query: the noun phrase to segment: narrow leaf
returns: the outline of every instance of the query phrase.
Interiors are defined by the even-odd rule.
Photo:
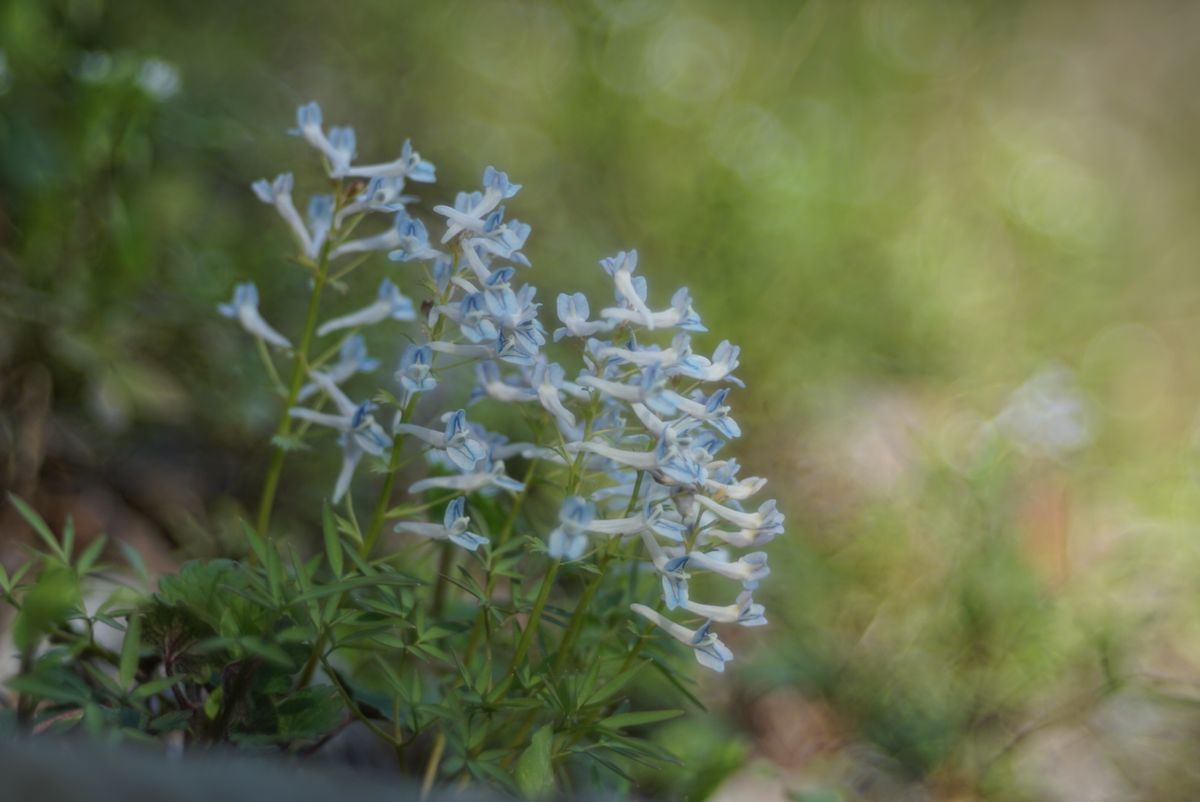
[[[332,510],[327,500],[323,506],[323,513],[322,517],[325,548],[330,567],[335,577],[340,579],[343,573],[344,563],[344,555],[342,545],[334,519]]]
[[[64,562],[68,561],[62,546],[55,537],[41,515],[25,502],[15,495],[10,493],[9,499],[19,513],[33,529],[36,533],[58,558]]]
[[[646,725],[672,719],[682,715],[684,711],[677,709],[669,710],[628,712],[608,717],[600,721],[598,726],[616,730],[627,727],[633,727]]]
[[[122,691],[130,688],[136,672],[140,655],[140,639],[141,621],[139,617],[131,616],[128,621],[120,655],[118,678]]]

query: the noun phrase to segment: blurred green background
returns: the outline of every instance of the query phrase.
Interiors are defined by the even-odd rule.
[[[646,780],[663,797],[829,800],[1200,799],[1200,571],[1197,439],[1200,207],[1199,5],[1178,2],[678,1],[284,3],[7,0],[0,4],[0,458],[4,487],[34,500],[52,521],[73,513],[84,534],[106,531],[139,545],[158,569],[230,548],[236,519],[257,495],[275,410],[251,349],[213,310],[241,277],[256,279],[280,328],[294,329],[306,289],[284,260],[286,233],[248,191],[248,182],[310,160],[299,141],[282,136],[300,102],[319,99],[330,122],[356,125],[364,159],[386,160],[406,135],[438,166],[439,184],[418,189],[424,203],[445,201],[494,163],[525,185],[511,212],[535,226],[528,252],[543,302],[565,287],[601,291],[598,257],[637,246],[655,298],[686,283],[708,328],[705,351],[725,337],[742,346],[739,457],[779,498],[790,532],[771,547],[774,574],[763,590],[773,627],[738,639],[736,671],[702,686],[710,716],[665,731],[665,743],[692,758],[688,769]],[[304,524],[331,472],[334,454],[288,466],[281,518]]]

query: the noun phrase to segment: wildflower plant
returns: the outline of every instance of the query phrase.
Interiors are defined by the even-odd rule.
[[[560,784],[628,782],[636,766],[675,758],[638,730],[682,711],[643,708],[637,689],[658,681],[691,698],[686,656],[720,673],[735,655],[721,635],[767,622],[752,594],[770,570],[762,547],[784,530],[774,501],[754,503],[766,480],[741,476],[738,462],[723,452],[741,433],[728,402],[737,380],[738,348],[724,340],[709,357],[693,347],[692,335],[706,331],[685,287],[668,298],[652,292],[633,249],[599,261],[612,286],[612,300],[593,301],[580,292],[559,294],[549,326],[528,275],[530,226],[507,213],[523,187],[489,165],[479,187],[417,216],[413,188],[435,183],[435,168],[405,141],[397,158],[362,165],[353,128],[325,126],[319,106],[306,104],[293,132],[316,150],[328,179],[328,191],[308,198],[301,215],[291,173],[253,182],[252,190],[284,223],[311,291],[302,328],[294,333],[272,324],[279,303],[245,282],[219,310],[253,337],[282,405],[255,523],[246,529],[252,555],[246,562],[190,563],[125,619],[140,622],[140,675],[188,741],[272,741],[296,752],[312,749],[353,719],[367,726],[429,783],[465,776],[534,795]],[[286,462],[328,447],[341,458],[322,508],[325,553],[311,556],[271,524]],[[329,314],[331,299],[367,297],[352,311]],[[366,335],[393,348],[368,356]]]

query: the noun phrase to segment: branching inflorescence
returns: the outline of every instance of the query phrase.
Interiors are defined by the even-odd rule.
[[[740,477],[738,461],[718,455],[726,442],[741,435],[727,402],[738,361],[738,348],[724,340],[710,358],[692,351],[691,334],[705,331],[686,288],[676,291],[666,306],[655,305],[632,249],[600,261],[615,290],[615,300],[595,311],[583,293],[561,294],[556,303],[558,322],[548,344],[533,286],[519,281],[530,226],[507,216],[504,204],[522,189],[503,172],[488,166],[478,191],[458,193],[453,204],[433,206],[445,232],[432,240],[423,221],[409,214],[407,184],[434,182],[435,169],[406,142],[397,160],[364,166],[356,164],[356,139],[351,128],[325,128],[316,103],[300,107],[295,132],[320,152],[335,191],[310,198],[303,219],[295,206],[291,173],[253,183],[255,195],[275,208],[296,241],[298,259],[312,274],[312,293],[305,329],[294,343],[264,320],[254,284],[239,284],[232,302],[219,308],[253,336],[293,358],[291,386],[280,385],[286,411],[276,435],[277,451],[259,512],[259,531],[267,530],[284,451],[309,424],[335,431],[342,450],[342,465],[331,494],[335,504],[346,499],[362,459],[380,460],[385,484],[361,547],[370,553],[386,521],[398,532],[435,539],[472,551],[488,545],[466,510],[471,497],[511,493],[514,517],[527,487],[505,469],[517,459],[531,465],[562,498],[558,524],[544,536],[550,564],[542,584],[551,582],[559,564],[593,558],[601,578],[614,561],[643,561],[661,577],[662,596],[651,606],[633,602],[631,610],[692,649],[702,665],[719,672],[733,655],[714,632],[714,625],[757,626],[767,622],[751,593],[769,571],[763,546],[784,530],[774,500],[747,509],[766,480]],[[528,436],[515,441],[486,430],[456,406],[416,418],[419,399],[464,370],[475,382],[462,407],[488,403],[518,407],[530,423]],[[401,264],[390,278],[381,278],[373,300],[358,310],[318,323],[320,296],[330,286],[338,287],[374,253]],[[428,517],[428,507],[415,507],[397,521],[389,505],[405,442],[426,449],[430,473],[409,486],[407,492],[448,491],[444,515]],[[395,325],[406,340],[393,380],[367,398],[342,389],[381,364],[367,355],[361,332],[365,327]],[[699,603],[689,592],[689,579],[707,574],[733,581],[730,604]],[[431,294],[419,310],[396,286],[419,283]],[[382,232],[355,236],[361,222],[389,215],[393,224]],[[574,619],[563,636],[563,655],[580,628]],[[550,359],[547,349],[573,357],[570,366]],[[315,341],[326,357],[309,356]],[[591,600],[591,586],[576,613]],[[690,627],[667,616],[686,617]]]

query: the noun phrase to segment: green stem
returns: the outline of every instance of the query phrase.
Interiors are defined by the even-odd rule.
[[[287,451],[280,442],[290,436],[292,421],[289,410],[294,406],[307,374],[308,364],[308,352],[316,326],[319,311],[320,299],[327,277],[330,264],[329,255],[330,244],[328,240],[322,247],[308,307],[305,325],[299,345],[296,350],[292,376],[275,435],[276,447],[266,477],[259,504],[256,525],[257,532],[266,537],[274,501]]]
[[[514,674],[524,659],[530,647],[539,624],[542,613],[546,604],[560,565],[560,560],[554,560],[544,576],[526,627],[519,641],[511,662],[509,673]]]
[[[492,555],[506,544],[515,526],[516,521],[532,483],[538,464],[538,460],[530,460],[523,482],[524,488],[517,494],[504,525],[497,537],[495,545],[491,550]],[[464,655],[464,663],[469,665],[482,634],[498,575],[489,567],[488,576],[486,584],[484,601],[477,613]]]
[[[439,619],[444,606],[449,574],[451,573],[457,553],[457,546],[450,542],[443,542],[441,546],[436,578],[433,590],[430,612],[433,619]]]
[[[618,538],[614,537],[608,544],[605,551],[601,556],[598,566],[598,572],[586,587],[575,608],[552,666],[552,672],[557,675],[563,668],[570,657],[576,641],[581,632],[591,603],[605,577],[609,565],[614,555]],[[636,507],[644,476],[644,471],[638,471],[631,496],[623,517],[629,517]]]
[[[420,795],[421,802],[425,802],[428,798],[436,779],[440,762],[445,750],[446,740],[444,733],[439,731],[436,736],[431,755],[426,767],[423,779]]]
[[[543,578],[526,626],[522,633],[515,650],[505,680],[491,693],[491,699],[498,699],[505,693],[515,680],[516,674],[524,660],[531,646],[536,632],[539,626],[541,616],[547,601],[560,565],[560,561],[556,559],[552,563]]]
[[[380,537],[390,502],[401,460],[401,449],[405,435],[399,433],[394,435],[389,460],[388,469],[369,525],[360,549],[362,556],[369,557]],[[407,422],[411,419],[418,397],[414,395],[403,408],[401,415],[401,422]]]
[[[360,551],[364,557],[369,556],[379,539],[390,503],[401,458],[401,448],[404,438],[403,434],[396,434],[393,438],[392,448],[389,458],[388,470]],[[401,415],[401,422],[410,422],[415,409],[418,396],[414,393],[403,409]],[[439,316],[430,334],[430,341],[438,340],[443,330],[446,317]],[[437,355],[435,351],[431,361],[431,370],[436,361]],[[445,302],[443,297],[439,302]]]
[[[322,629],[314,643],[312,651],[304,666],[294,686],[295,690],[301,690],[307,687],[313,676],[317,665],[320,661],[323,653],[327,638],[327,631]]]
[[[353,698],[337,671],[329,665],[327,661],[322,658],[321,663],[346,707],[353,716],[377,736],[394,747],[399,755],[401,750],[406,746],[407,742],[396,738],[389,734],[363,713],[358,704]]]
[[[593,579],[586,587],[578,601],[558,650],[551,669],[553,674],[558,674],[563,668],[583,627],[585,612],[589,607],[604,578],[608,563],[607,554],[602,559],[599,566],[599,571]]]

